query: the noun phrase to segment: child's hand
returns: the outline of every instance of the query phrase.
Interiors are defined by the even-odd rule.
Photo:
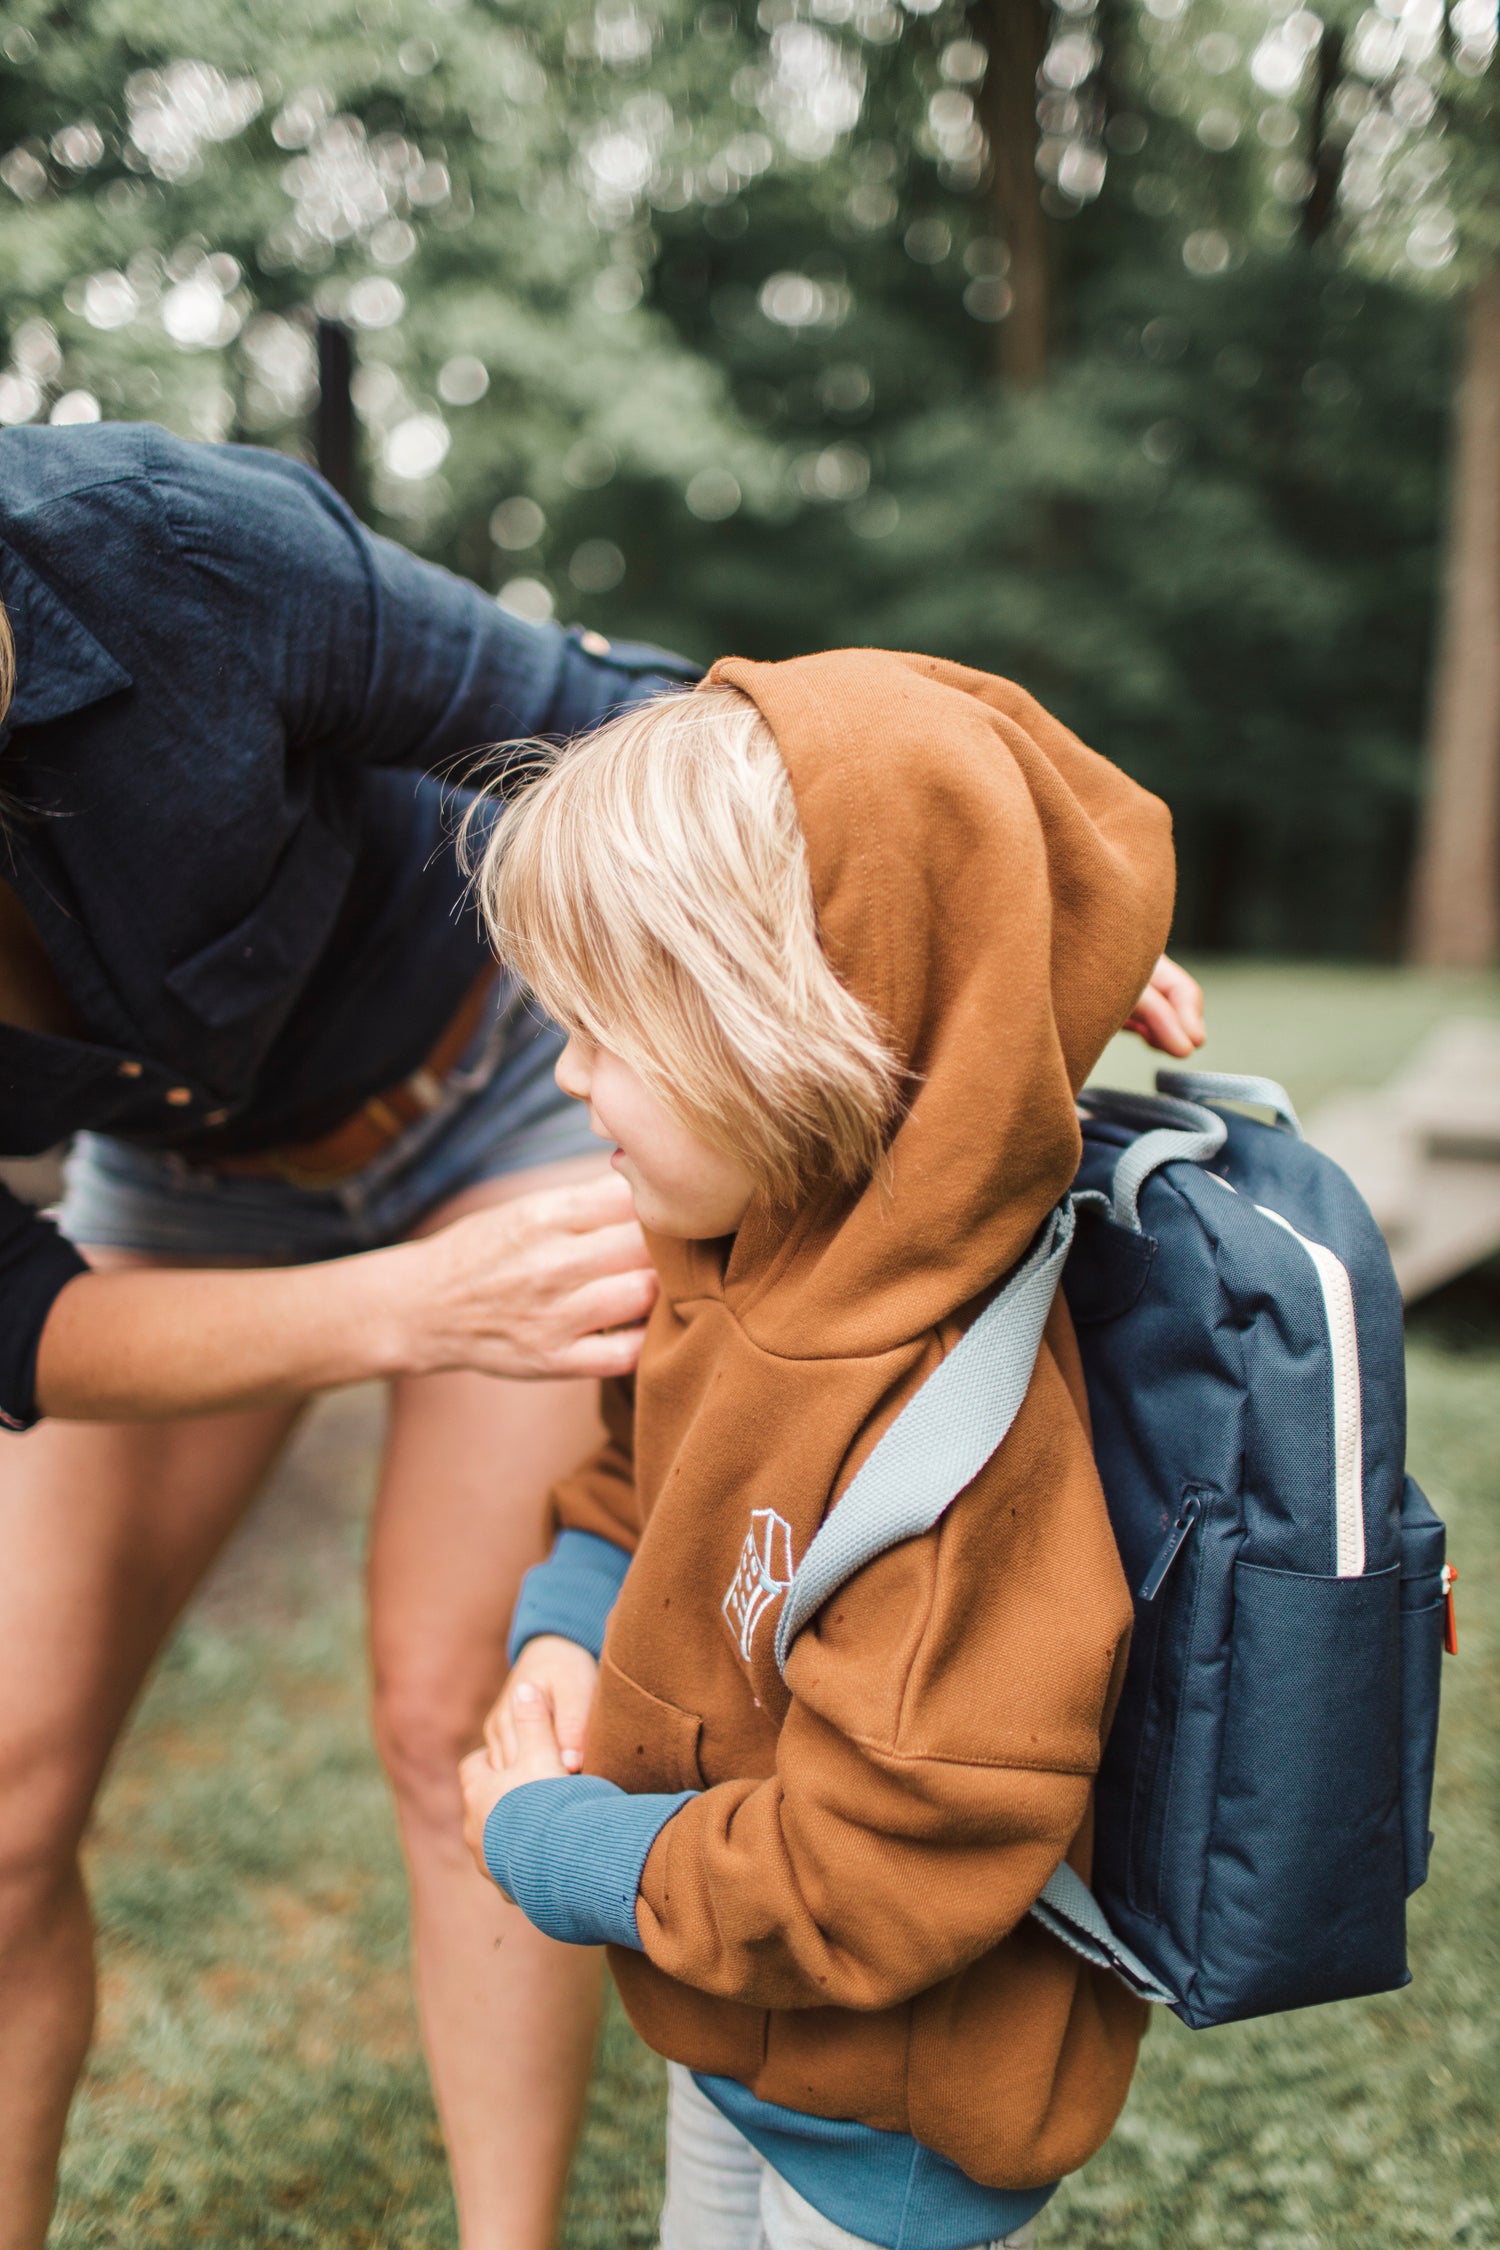
[[[1165,955],[1160,958],[1148,984],[1123,1028],[1136,1033],[1151,1047],[1184,1060],[1206,1040],[1202,990],[1194,978]]]
[[[597,1681],[598,1663],[591,1653],[576,1642],[551,1634],[538,1636],[526,1643],[485,1723],[484,1740],[495,1764],[510,1767],[518,1755],[518,1736],[515,1721],[515,1698],[523,1686],[537,1688],[547,1705],[564,1771],[574,1774],[581,1769],[585,1734]]]
[[[532,1781],[567,1777],[547,1701],[535,1685],[525,1681],[516,1685],[511,1701],[510,1728],[516,1752],[502,1767],[488,1748],[474,1751],[461,1762],[459,1776],[464,1802],[464,1839],[481,1873],[490,1876],[484,1855],[484,1829],[493,1807],[512,1790]]]

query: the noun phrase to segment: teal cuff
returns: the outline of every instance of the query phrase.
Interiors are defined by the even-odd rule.
[[[695,1793],[631,1795],[601,1777],[581,1775],[526,1782],[500,1799],[489,1814],[484,1831],[484,1857],[491,1876],[538,1928],[561,1942],[585,1945],[616,1944],[643,1951],[636,1918],[636,1903],[644,1864],[658,1833]]]

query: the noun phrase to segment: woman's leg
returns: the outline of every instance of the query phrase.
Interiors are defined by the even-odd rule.
[[[506,1633],[522,1573],[543,1554],[545,1503],[551,1482],[581,1461],[600,1436],[593,1384],[515,1383],[460,1372],[395,1383],[389,1439],[370,1550],[371,1623],[377,1740],[391,1781],[411,1880],[419,2005],[434,2087],[452,2164],[464,2250],[543,2250],[552,2242],[597,2032],[601,1963],[596,1951],[553,1944],[478,1876],[462,1842],[457,1760],[480,1739],[481,1722],[504,1678]],[[469,1208],[599,1168],[586,1159],[492,1181],[431,1216],[429,1229]]]
[[[23,1437],[0,1438],[0,2128],[0,2250],[41,2250],[52,2204],[54,2171],[71,2094],[89,2042],[95,2005],[91,1921],[78,1863],[78,1846],[108,1756],[152,1661],[187,1598],[242,1512],[296,1416],[279,1408],[170,1425],[44,1425]]]

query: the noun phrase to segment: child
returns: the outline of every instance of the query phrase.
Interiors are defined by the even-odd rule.
[[[481,876],[494,943],[572,1034],[556,1075],[615,1148],[661,1274],[631,1414],[619,1398],[599,1457],[556,1491],[557,1546],[527,1582],[512,1636],[518,1660],[482,1750],[464,1765],[471,1845],[494,1878],[540,1928],[572,1943],[606,1942],[629,2016],[672,2067],[663,2250],[953,2250],[1029,2239],[1035,2212],[1108,2135],[1128,2089],[1145,2010],[1026,1916],[1059,1861],[1090,1871],[1092,1782],[1121,1676],[1131,1610],[1094,1469],[1077,1350],[1059,1299],[1024,1404],[1004,1445],[934,1529],[869,1563],[793,1643],[784,1684],[772,1650],[782,1594],[821,1521],[883,1430],[943,1358],[1070,1184],[1080,1147],[1073,1096],[1138,997],[1167,933],[1174,876],[1167,811],[1007,682],[921,657],[849,650],[772,665],[726,659],[694,694],[638,708],[569,750],[499,822]]]

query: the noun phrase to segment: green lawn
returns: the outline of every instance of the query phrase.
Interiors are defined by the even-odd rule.
[[[402,1880],[383,1789],[366,1742],[355,1572],[358,1466],[317,1436],[300,1472],[309,1486],[337,1482],[339,1499],[303,1572],[278,1561],[269,1592],[249,1560],[181,1633],[150,1693],[107,1792],[92,1858],[105,1970],[102,2038],[75,2116],[54,2243],[140,2250],[306,2244],[435,2250],[454,2241],[450,2203],[405,1985]],[[1433,1878],[1412,1905],[1410,1990],[1372,2001],[1201,2034],[1158,2020],[1124,2119],[1109,2147],[1058,2196],[1047,2231],[1057,2250],[1303,2250],[1303,2246],[1500,2245],[1500,2035],[1495,2027],[1500,1980],[1500,1750],[1500,1323],[1482,1289],[1458,1330],[1438,1311],[1418,1325],[1411,1356],[1412,1464],[1450,1523],[1450,1551],[1461,1566],[1462,1656],[1446,1668]],[[1371,973],[1234,968],[1211,975],[1216,1065],[1273,1071],[1306,1103],[1338,1083],[1377,1080],[1445,1009],[1495,1006],[1494,983],[1452,984]],[[653,2243],[660,2160],[660,2070],[615,2015],[608,2028],[564,2239],[568,2250],[628,2250]]]

